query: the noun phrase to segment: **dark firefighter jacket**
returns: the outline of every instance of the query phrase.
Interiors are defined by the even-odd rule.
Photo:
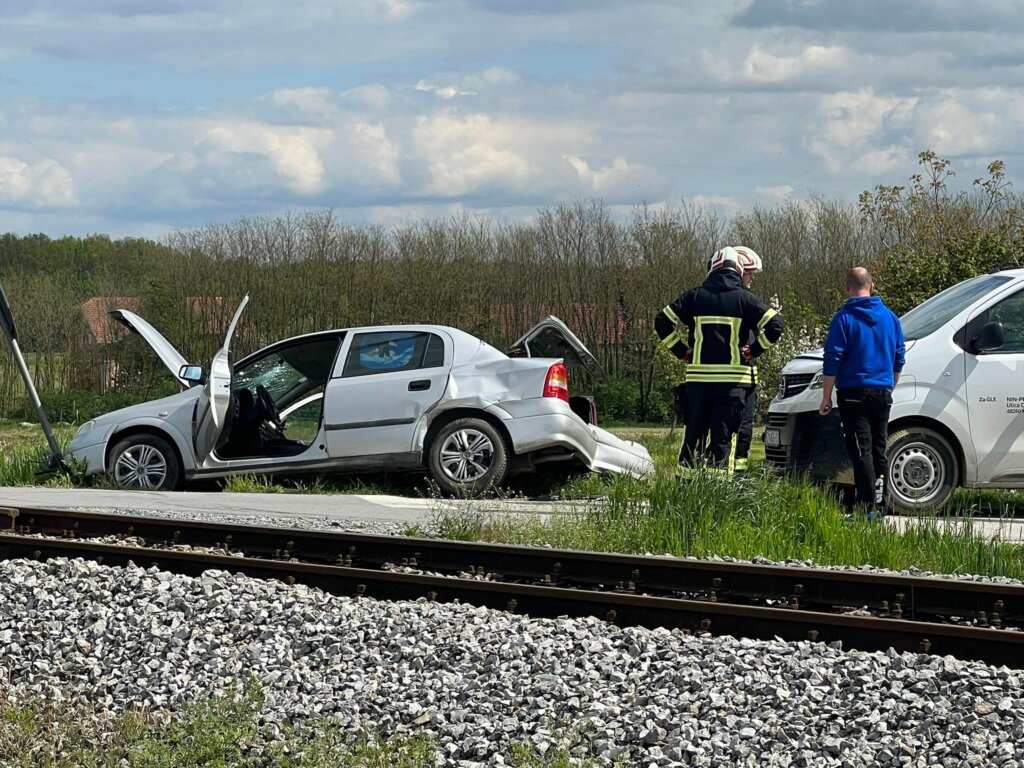
[[[750,353],[755,359],[779,340],[783,330],[783,320],[776,310],[770,308],[755,294],[743,288],[741,276],[732,270],[719,269],[709,275],[702,285],[683,294],[663,309],[655,319],[655,329],[662,343],[681,359],[692,349],[692,358],[686,369],[686,383],[722,383],[746,385],[756,385],[756,366],[743,359],[741,349],[752,338]]]

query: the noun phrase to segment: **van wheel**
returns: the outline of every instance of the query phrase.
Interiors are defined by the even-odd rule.
[[[505,479],[508,469],[508,452],[504,439],[494,427],[483,419],[469,417],[455,420],[443,426],[431,442],[429,449],[428,464],[431,474],[440,487],[447,493],[457,495],[482,492],[500,485]]]
[[[939,509],[947,503],[958,485],[960,473],[959,462],[956,452],[945,437],[935,431],[925,428],[902,429],[889,436],[887,446],[888,465],[887,482],[887,502],[894,511],[901,513],[932,512]]]
[[[178,486],[182,471],[175,451],[167,441],[155,435],[142,433],[128,436],[117,443],[110,454],[109,475],[119,485],[126,488],[149,490],[175,490]]]

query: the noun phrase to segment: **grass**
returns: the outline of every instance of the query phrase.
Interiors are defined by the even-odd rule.
[[[220,694],[169,712],[131,711],[116,717],[98,716],[84,705],[75,706],[50,702],[14,703],[0,696],[0,763],[7,768],[309,768],[420,768],[437,764],[438,745],[425,735],[412,732],[391,735],[350,731],[331,718],[315,718],[273,729],[262,725],[262,695],[254,686],[242,695]],[[571,761],[567,747],[542,755],[527,743],[514,744],[505,764],[521,768],[566,768],[570,765],[592,766],[590,759]]]
[[[687,482],[679,482],[674,475],[676,440],[666,434],[645,439],[659,467],[654,479],[590,475],[579,478],[566,489],[566,498],[600,495],[605,501],[601,504],[567,506],[556,514],[541,516],[487,512],[484,504],[467,507],[436,506],[431,523],[439,535],[448,538],[626,553],[650,553],[692,557],[727,556],[744,559],[807,560],[824,565],[872,565],[895,570],[914,568],[944,573],[973,573],[1024,579],[1024,547],[1011,543],[990,541],[975,531],[971,521],[978,499],[963,493],[952,512],[965,515],[964,521],[945,524],[934,518],[924,518],[904,531],[866,521],[846,522],[842,505],[825,488],[783,478],[758,467],[745,478],[724,479],[708,474]]]
[[[0,422],[0,486],[21,486],[44,485],[54,487],[70,487],[75,479],[65,474],[45,472],[47,466],[46,457],[49,452],[45,437],[39,425],[4,420]],[[63,447],[71,439],[76,427],[65,424],[54,424],[53,429],[59,444]]]

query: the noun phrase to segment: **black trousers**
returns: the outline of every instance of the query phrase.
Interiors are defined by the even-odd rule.
[[[675,386],[673,390],[674,398],[674,408],[677,424],[682,425],[686,425],[686,384],[682,383]]]
[[[717,466],[721,469],[728,469],[733,452],[733,439],[741,424],[743,412],[751,387],[731,384],[690,383],[686,383],[686,431],[679,459],[681,465],[696,466],[704,462]]]
[[[856,491],[856,503],[873,506],[876,500],[876,483],[879,478],[884,478],[886,467],[885,453],[889,416],[892,403],[891,391],[887,389],[847,389],[837,390],[837,398],[840,418],[843,428],[846,447],[853,466]]]
[[[747,469],[747,462],[753,438],[754,423],[754,416],[757,400],[756,387],[750,387],[746,398],[740,426],[737,433],[735,456],[737,471],[743,471]]]

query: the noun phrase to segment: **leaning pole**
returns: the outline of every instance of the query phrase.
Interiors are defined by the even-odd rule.
[[[18,367],[25,384],[26,390],[34,406],[50,448],[50,453],[47,458],[50,467],[55,468],[60,465],[62,458],[62,453],[53,432],[33,382],[17,339],[17,330],[10,305],[2,284],[0,284],[0,321]]]

